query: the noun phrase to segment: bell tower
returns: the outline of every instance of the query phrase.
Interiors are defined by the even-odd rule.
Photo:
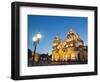
[[[59,59],[59,50],[61,42],[60,38],[59,37],[57,33],[56,36],[54,38],[53,45],[52,50],[53,48],[52,53],[52,61],[58,61]]]

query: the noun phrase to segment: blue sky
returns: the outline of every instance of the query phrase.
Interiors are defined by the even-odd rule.
[[[45,16],[41,15],[28,15],[28,48],[32,50],[33,50],[33,48],[32,37],[36,34],[40,32],[42,35],[42,40],[41,38],[40,42],[37,47],[37,52],[40,53],[51,53],[52,51],[52,43],[54,38],[56,34],[60,34],[59,35],[62,40],[64,40],[64,39],[67,35],[67,33],[69,30],[71,28],[80,35],[80,37],[86,44],[87,40],[87,34],[88,30],[87,32],[88,26],[87,28],[88,21],[87,17],[78,17],[62,16],[47,16],[43,15]]]

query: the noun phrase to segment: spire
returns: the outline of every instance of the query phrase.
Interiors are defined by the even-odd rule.
[[[59,38],[58,32],[55,37],[58,38]]]
[[[68,31],[73,32],[73,29],[72,28]]]
[[[55,39],[60,39],[58,33],[57,33],[55,37]]]
[[[74,33],[73,29],[71,28],[70,28],[67,34]]]

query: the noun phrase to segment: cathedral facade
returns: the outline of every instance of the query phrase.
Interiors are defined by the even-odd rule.
[[[52,60],[53,62],[58,61],[87,61],[87,52],[88,54],[87,49],[87,47],[88,46],[84,45],[84,41],[82,40],[81,39],[79,35],[71,29],[70,29],[66,36],[66,37],[62,42],[59,36],[58,35],[58,34],[54,37],[52,51]]]

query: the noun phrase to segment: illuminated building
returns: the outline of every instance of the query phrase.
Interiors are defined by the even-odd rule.
[[[71,29],[70,29],[68,33],[67,34],[66,38],[62,41],[61,40],[58,34],[54,37],[52,51],[52,61],[87,61],[87,46],[85,46],[83,40],[81,40],[80,36]]]

